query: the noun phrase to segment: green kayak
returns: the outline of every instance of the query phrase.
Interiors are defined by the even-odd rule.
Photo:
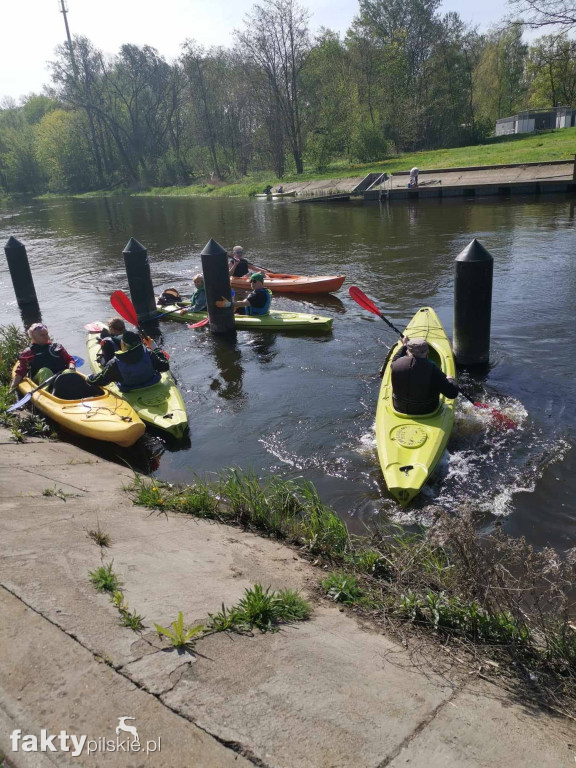
[[[127,401],[146,424],[167,432],[176,439],[182,438],[188,429],[188,419],[182,395],[169,372],[163,372],[158,383],[149,387],[121,392],[116,383],[108,384],[105,388]],[[101,371],[102,367],[97,357],[100,350],[99,333],[89,333],[87,339],[87,349],[89,361],[93,372],[97,373]]]
[[[312,314],[272,310],[266,315],[257,316],[235,315],[236,329],[245,330],[298,331],[314,332],[321,331],[331,331],[333,319]],[[158,312],[169,315],[165,318],[180,322],[193,323],[198,322],[208,317],[206,312],[195,313],[189,312],[182,314],[176,311],[170,311],[177,309],[176,305],[157,305]]]
[[[406,506],[419,492],[443,454],[454,424],[454,401],[441,395],[438,409],[432,413],[419,416],[413,416],[397,412],[393,406],[390,361],[384,371],[378,402],[376,417],[376,436],[378,455],[388,489],[401,506]],[[404,333],[405,337],[425,337],[429,345],[429,359],[441,368],[447,376],[455,378],[455,365],[450,343],[439,319],[433,309],[427,307],[419,310],[409,323]],[[399,351],[401,344],[400,340],[390,354],[389,361]]]

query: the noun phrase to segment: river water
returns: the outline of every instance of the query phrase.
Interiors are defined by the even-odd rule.
[[[298,300],[276,295],[275,308],[320,313],[334,318],[334,332],[317,336],[240,332],[234,342],[213,337],[206,329],[191,331],[179,323],[163,322],[164,341],[185,396],[192,429],[189,445],[162,453],[156,475],[171,482],[190,481],[195,475],[230,466],[310,480],[356,532],[384,513],[404,523],[429,521],[437,507],[455,510],[469,504],[482,511],[486,528],[498,521],[511,533],[564,550],[575,545],[576,497],[576,372],[576,270],[574,200],[553,196],[541,199],[401,202],[390,205],[299,205],[288,202],[181,198],[121,198],[0,203],[0,235],[3,245],[12,234],[26,245],[44,320],[54,336],[73,353],[86,357],[83,324],[111,316],[110,292],[127,288],[121,251],[132,235],[148,249],[155,286],[191,291],[191,278],[200,268],[199,253],[211,236],[228,249],[239,242],[253,261],[275,270],[306,274],[347,274],[346,286],[336,295]],[[407,511],[400,511],[387,494],[378,463],[373,430],[381,361],[396,337],[380,319],[364,311],[349,298],[346,288],[355,283],[374,299],[392,322],[402,328],[420,306],[433,306],[451,336],[453,308],[454,258],[476,236],[494,256],[491,370],[481,378],[466,378],[475,398],[488,401],[518,421],[519,429],[499,433],[484,413],[459,400],[455,430],[433,480]],[[0,258],[0,323],[21,322],[5,260]]]

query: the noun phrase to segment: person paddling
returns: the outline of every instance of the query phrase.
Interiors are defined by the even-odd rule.
[[[232,305],[238,309],[236,314],[242,314],[255,316],[258,315],[265,315],[269,313],[271,303],[272,295],[270,291],[264,287],[264,275],[261,273],[252,273],[250,279],[251,293],[243,300],[235,300]]]
[[[402,337],[403,347],[393,356],[391,364],[391,377],[393,396],[393,404],[396,411],[412,415],[419,415],[431,413],[438,408],[440,394],[452,400],[459,394],[459,389],[454,379],[446,376],[428,357],[429,349],[427,341],[423,338],[412,338]]]
[[[125,392],[154,385],[160,381],[160,373],[169,370],[169,362],[164,352],[159,349],[149,350],[143,343],[139,335],[132,331],[127,331],[122,335],[121,348],[101,372],[89,376],[88,381],[98,386],[103,386],[113,382],[117,382],[121,391]]]
[[[236,245],[233,249],[231,258],[231,262],[229,270],[230,277],[243,277],[247,275],[253,267],[244,256],[244,250],[241,245]]]

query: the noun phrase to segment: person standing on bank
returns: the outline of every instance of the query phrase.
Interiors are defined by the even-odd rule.
[[[234,309],[238,308],[237,314],[242,314],[254,316],[261,315],[265,315],[269,313],[272,296],[270,291],[264,287],[264,275],[261,273],[252,273],[250,279],[251,292],[245,300],[235,300],[233,303]]]
[[[427,341],[423,338],[412,338],[402,337],[403,346],[394,356],[391,363],[391,379],[393,395],[393,404],[396,411],[412,415],[420,415],[432,413],[438,408],[440,394],[452,400],[459,394],[459,389],[454,379],[446,376],[428,357],[429,348]]]
[[[414,167],[410,170],[409,185],[408,183],[409,188],[418,188],[419,167]]]

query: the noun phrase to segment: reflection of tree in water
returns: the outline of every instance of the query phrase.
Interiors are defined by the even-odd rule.
[[[220,378],[214,378],[210,385],[211,389],[218,392],[219,396],[229,400],[235,400],[244,397],[242,389],[244,372],[241,362],[241,352],[237,343],[236,337],[210,336],[210,347],[219,370]]]

